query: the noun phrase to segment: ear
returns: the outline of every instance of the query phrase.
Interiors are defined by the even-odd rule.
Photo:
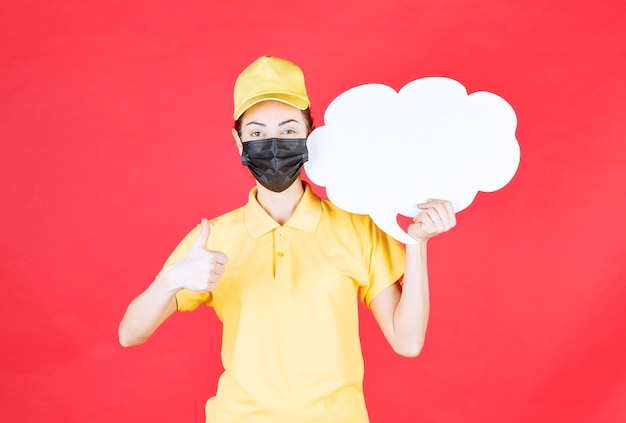
[[[232,132],[232,134],[236,142],[237,146],[240,156],[242,155],[243,147],[243,145],[238,133],[237,132],[233,127]]]

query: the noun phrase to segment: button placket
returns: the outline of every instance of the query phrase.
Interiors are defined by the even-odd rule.
[[[278,228],[275,233],[275,266],[276,271],[275,276],[276,282],[280,284],[290,284],[289,275],[289,267],[288,258],[286,254],[288,247],[288,232],[283,228]]]

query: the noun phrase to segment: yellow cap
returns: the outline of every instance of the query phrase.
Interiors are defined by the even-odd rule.
[[[275,57],[267,56],[262,56],[247,67],[237,78],[234,89],[234,111],[233,116],[236,121],[250,107],[262,101],[271,100],[280,101],[302,110],[308,108],[310,104],[306,91],[303,72],[297,65],[289,61]]]

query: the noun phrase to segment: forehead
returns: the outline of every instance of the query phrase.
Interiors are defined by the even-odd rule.
[[[248,109],[243,116],[243,123],[251,122],[251,121],[267,123],[275,122],[282,122],[286,120],[295,120],[300,123],[303,123],[302,111],[294,107],[278,101],[268,100],[256,104]]]

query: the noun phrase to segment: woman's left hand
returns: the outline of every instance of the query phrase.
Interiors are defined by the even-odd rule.
[[[415,218],[413,223],[408,227],[408,234],[413,238],[419,241],[426,241],[432,237],[447,231],[456,226],[456,219],[452,204],[448,201],[433,199],[429,199],[429,201],[416,205],[421,210]]]

